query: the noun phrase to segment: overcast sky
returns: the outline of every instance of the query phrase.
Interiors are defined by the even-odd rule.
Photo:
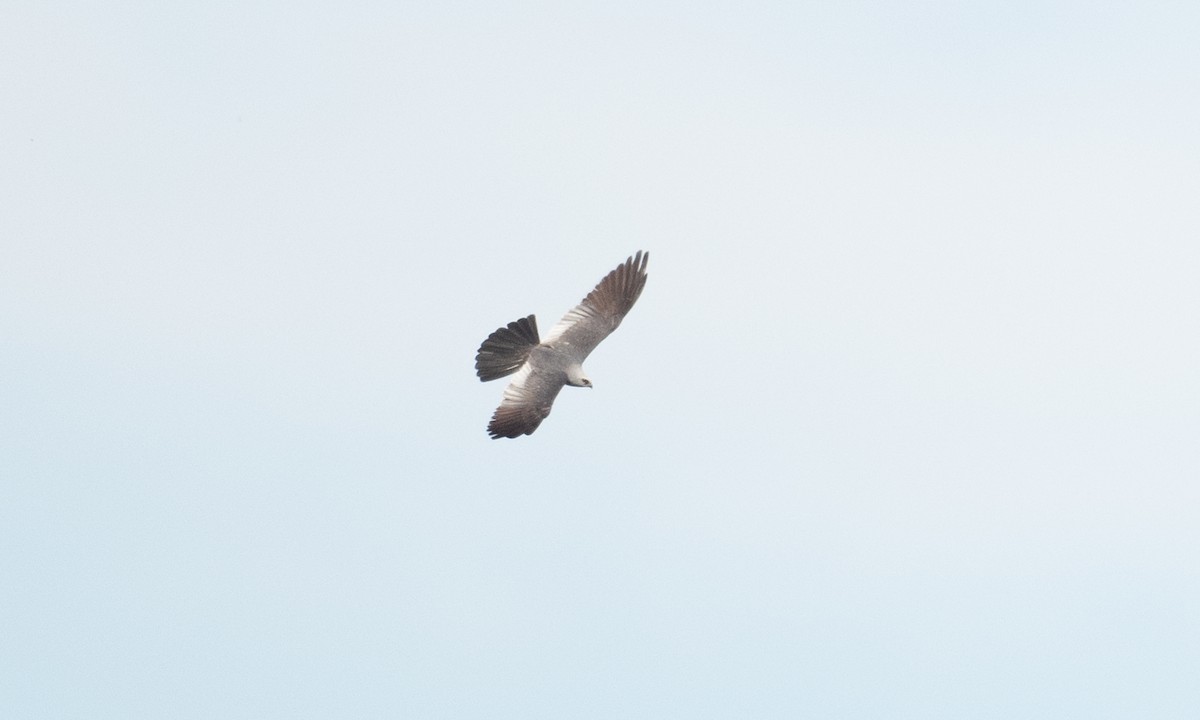
[[[1192,718],[1200,699],[1200,6],[1186,2],[600,3],[132,3],[9,3],[0,12],[0,705],[9,718],[548,718]],[[488,332],[533,312],[545,329],[636,249],[650,251],[649,282],[636,308],[585,365],[596,389],[567,388],[535,436],[491,441],[484,430],[504,386],[475,379],[473,355]]]

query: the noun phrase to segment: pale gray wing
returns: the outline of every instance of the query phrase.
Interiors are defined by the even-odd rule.
[[[532,433],[549,414],[553,403],[565,383],[565,374],[557,369],[548,371],[534,367],[534,358],[530,358],[517,372],[504,391],[502,402],[495,412],[488,426],[488,431],[492,438],[514,438]]]
[[[542,341],[570,354],[579,363],[605,338],[615,330],[640,296],[647,279],[646,269],[649,254],[639,251],[610,273],[574,308],[567,313]]]

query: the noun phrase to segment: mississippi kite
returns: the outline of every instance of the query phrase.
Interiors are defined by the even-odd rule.
[[[592,388],[592,381],[584,374],[581,364],[597,345],[616,329],[637,300],[645,286],[648,254],[639,251],[606,276],[580,303],[565,315],[544,340],[540,340],[534,315],[514,321],[492,333],[479,348],[475,365],[478,376],[484,382],[515,374],[505,390],[502,401],[488,425],[488,431],[492,438],[514,438],[532,433],[549,414],[554,400],[564,385]]]

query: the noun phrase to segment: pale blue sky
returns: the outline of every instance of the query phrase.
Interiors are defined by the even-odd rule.
[[[5,718],[1191,718],[1200,704],[1200,122],[1200,9],[1192,3],[442,3],[65,3],[9,4],[0,11],[0,701]],[[532,312],[546,328],[635,249],[651,251],[650,280],[637,308],[586,364],[596,390],[565,389],[549,419],[533,437],[492,442],[483,430],[503,388],[474,379],[473,353],[490,330]]]

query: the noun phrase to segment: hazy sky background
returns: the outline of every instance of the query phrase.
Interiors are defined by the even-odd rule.
[[[1200,696],[1200,6],[1186,2],[621,3],[52,3],[6,3],[0,14],[0,700],[5,718],[1194,718]],[[535,436],[494,442],[483,430],[504,386],[475,380],[472,357],[489,331],[531,312],[547,327],[635,249],[651,251],[649,283],[636,309],[586,364],[596,390],[566,389]]]

